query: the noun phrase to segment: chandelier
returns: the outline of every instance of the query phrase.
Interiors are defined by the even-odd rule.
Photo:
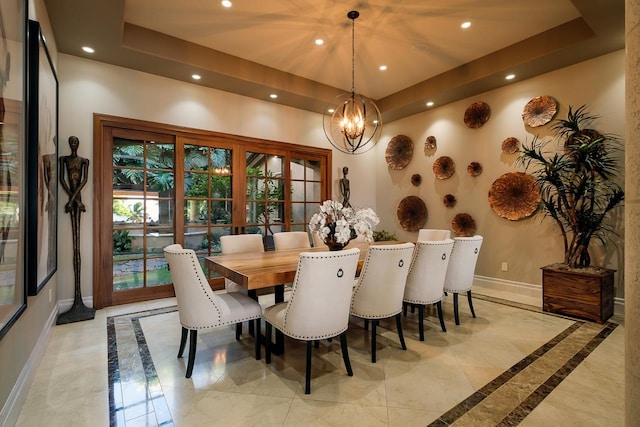
[[[332,145],[339,150],[348,154],[361,154],[372,148],[380,137],[382,126],[381,113],[373,100],[355,92],[355,21],[359,16],[359,11],[349,11],[347,16],[352,22],[352,83],[351,92],[337,96],[328,106],[324,113],[323,120],[323,126],[325,134]]]

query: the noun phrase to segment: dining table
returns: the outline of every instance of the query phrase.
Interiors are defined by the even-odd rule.
[[[275,303],[284,302],[284,284],[294,282],[300,254],[304,252],[319,252],[328,251],[327,247],[320,247],[306,248],[259,252],[240,253],[211,256],[205,258],[206,265],[209,269],[247,289],[250,296],[257,300],[257,291],[261,289],[274,288]],[[360,248],[360,253],[357,272],[361,270],[370,243],[363,241],[351,241],[345,249]],[[276,330],[273,353],[280,354],[284,351],[284,337],[281,332]],[[386,244],[399,242],[376,242],[376,244]]]

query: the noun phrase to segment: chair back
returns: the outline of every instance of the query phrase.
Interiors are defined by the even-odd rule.
[[[451,239],[450,234],[451,236],[450,230],[438,229],[420,229],[418,236],[417,241],[431,241]]]
[[[444,282],[454,242],[452,239],[435,241],[417,241],[410,269],[408,275],[403,299],[407,302],[421,304],[430,304],[435,303],[441,300],[443,295]]]
[[[354,290],[351,305],[351,314],[368,319],[380,319],[393,316],[401,312],[404,290],[407,276],[411,262],[414,249],[414,243],[403,243],[405,244],[373,245],[369,247],[360,275]]]
[[[217,326],[220,322],[222,314],[228,308],[212,290],[194,251],[190,249],[183,249],[180,244],[173,244],[164,248],[164,254],[169,266],[177,301],[180,322],[186,329],[202,329]]]
[[[360,250],[354,247],[348,250],[328,252],[304,252],[300,254],[296,274],[292,287],[291,296],[284,311],[283,332],[291,337],[302,340],[321,339],[337,336],[348,328],[349,310]]]
[[[293,231],[289,232],[281,232],[273,234],[274,249],[277,250],[297,249],[304,248],[310,248],[311,246],[308,233],[307,232],[301,231]]]
[[[473,282],[477,260],[483,240],[482,236],[476,235],[472,237],[458,237],[454,238],[454,243],[444,285],[444,290],[454,292],[465,292],[471,289]]]
[[[311,231],[312,238],[313,242],[313,247],[316,247],[327,248],[327,245],[325,244],[318,231]]]
[[[226,235],[220,237],[221,249],[222,254],[246,253],[249,252],[264,252],[264,246],[261,234],[240,234],[236,235]]]

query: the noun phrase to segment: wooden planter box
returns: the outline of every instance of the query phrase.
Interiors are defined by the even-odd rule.
[[[569,271],[548,266],[543,268],[543,311],[566,315],[602,323],[613,315],[614,303],[614,276],[615,270],[603,269],[599,272],[587,272]]]

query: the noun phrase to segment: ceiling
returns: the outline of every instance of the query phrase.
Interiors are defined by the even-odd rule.
[[[358,10],[361,16],[355,20],[355,90],[377,101],[386,122],[426,110],[429,99],[438,106],[508,84],[504,76],[512,72],[518,81],[616,50],[624,48],[624,0],[365,0],[361,1],[309,0],[234,0],[231,8],[222,7],[219,0],[45,0],[59,52],[91,58],[100,61],[320,113],[335,96],[351,89],[351,21],[346,15],[349,10]],[[83,45],[93,46],[97,51],[92,56],[81,51]],[[459,27],[463,21],[471,21],[471,27],[465,30]],[[190,77],[195,72],[203,77],[197,82]],[[325,41],[320,47],[313,43],[318,37]],[[278,99],[270,100],[269,94],[278,94]],[[381,64],[388,67],[386,71],[379,71]]]

